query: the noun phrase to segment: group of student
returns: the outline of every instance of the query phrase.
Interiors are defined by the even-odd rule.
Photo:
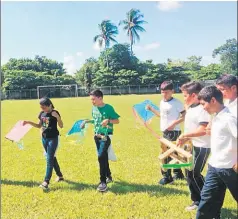
[[[216,85],[204,87],[198,82],[189,82],[181,86],[185,106],[177,99],[173,97],[174,89],[172,81],[164,81],[160,87],[162,98],[160,102],[160,111],[156,111],[152,106],[146,106],[147,110],[151,110],[154,114],[160,117],[160,128],[163,133],[163,137],[171,141],[176,141],[176,145],[179,147],[188,141],[192,141],[194,158],[192,170],[185,170],[185,177],[181,169],[174,169],[172,174],[170,169],[166,171],[160,169],[163,177],[159,182],[160,185],[165,185],[177,180],[187,179],[187,182],[191,195],[192,204],[185,209],[189,211],[197,209],[197,219],[220,218],[220,213],[224,200],[226,189],[229,189],[236,202],[238,201],[237,132],[237,77],[229,74],[224,74],[216,81]],[[108,156],[108,149],[111,144],[111,137],[113,134],[113,125],[119,123],[119,116],[111,105],[103,103],[103,94],[100,90],[96,90],[90,93],[90,97],[93,105],[92,114],[93,120],[86,120],[81,126],[83,129],[86,123],[90,123],[94,124],[94,139],[97,148],[100,174],[100,181],[97,190],[103,192],[107,190],[107,184],[113,181],[109,165]],[[40,99],[40,104],[42,111],[39,116],[39,123],[35,123],[30,121],[25,121],[24,124],[30,124],[35,127],[42,129],[42,142],[47,154],[47,165],[45,178],[44,182],[40,185],[43,189],[47,189],[54,169],[57,175],[57,181],[62,181],[64,179],[55,155],[57,149],[59,132],[57,128],[57,123],[62,129],[63,125],[59,112],[55,110],[51,101],[47,98]],[[205,180],[202,174],[205,165],[210,154],[207,174]],[[182,134],[180,125],[184,120],[184,131]],[[167,158],[166,163],[170,162],[170,158]]]

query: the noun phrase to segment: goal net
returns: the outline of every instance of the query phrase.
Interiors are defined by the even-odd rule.
[[[73,84],[69,85],[55,85],[41,86],[37,86],[37,93],[38,99],[45,97],[53,98],[66,97],[78,97],[78,88],[77,84]]]

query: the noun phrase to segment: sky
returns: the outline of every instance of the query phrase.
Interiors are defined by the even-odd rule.
[[[93,37],[99,33],[98,24],[104,19],[110,19],[114,24],[118,24],[119,21],[126,18],[126,13],[132,8],[140,9],[148,23],[144,27],[147,33],[140,33],[141,39],[134,47],[135,55],[142,60],[152,59],[156,63],[161,63],[166,62],[168,58],[185,60],[188,57],[194,55],[203,57],[202,64],[219,63],[219,58],[213,59],[212,54],[213,50],[223,44],[230,38],[237,38],[237,5],[236,1],[230,2],[152,2],[131,2],[1,2],[1,65],[5,63],[11,58],[18,58],[27,57],[32,58],[36,55],[44,56],[64,63],[64,66],[70,75],[80,68],[86,59],[92,56],[97,58],[100,53],[98,46],[93,43]],[[116,39],[120,43],[129,42],[126,33],[119,26],[119,34]]]

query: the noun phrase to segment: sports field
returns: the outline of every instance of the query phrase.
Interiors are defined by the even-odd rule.
[[[143,127],[136,125],[132,110],[132,105],[148,99],[157,104],[160,100],[160,95],[132,95],[128,96],[105,96],[104,101],[112,105],[121,116],[119,125],[115,125],[115,134],[113,138],[114,149],[118,158],[117,162],[111,163],[111,169],[115,183],[109,184],[109,191],[103,194],[96,191],[99,180],[99,175],[96,151],[92,136],[92,127],[88,128],[83,144],[76,144],[73,137],[66,138],[66,134],[76,120],[90,118],[91,114],[91,103],[89,98],[52,99],[56,108],[61,114],[64,124],[64,128],[61,132],[60,147],[57,153],[58,160],[66,181],[59,183],[54,182],[55,174],[52,179],[49,192],[44,192],[38,187],[44,177],[46,164],[40,139],[40,131],[34,128],[24,137],[24,150],[19,150],[16,145],[3,138],[18,120],[29,120],[36,121],[40,110],[38,100],[2,101],[2,112],[1,116],[2,124],[1,134],[2,138],[1,147],[1,194],[1,210],[3,219],[108,219],[180,219],[195,219],[195,212],[187,212],[183,209],[191,203],[188,188],[185,181],[176,181],[173,185],[161,186],[157,183],[161,175],[159,169],[158,157],[160,150],[158,141]],[[231,219],[236,218],[237,205],[227,190],[226,198],[222,210],[222,219]],[[159,118],[154,118],[151,124],[158,132],[159,129]],[[175,96],[181,99],[180,94]],[[207,165],[204,172],[206,173]]]

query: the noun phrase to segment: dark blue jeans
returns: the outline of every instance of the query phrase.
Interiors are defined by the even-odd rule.
[[[220,217],[220,213],[224,200],[227,187],[230,191],[235,200],[238,202],[238,178],[237,180],[238,175],[232,168],[228,169],[225,169],[215,168],[209,165],[208,167],[208,171],[206,177],[204,186],[202,190],[201,196],[201,200],[199,205],[196,217],[196,219],[219,219]]]
[[[60,168],[56,158],[55,155],[58,145],[58,137],[56,138],[42,138],[42,142],[46,153],[47,153],[47,165],[45,179],[45,180],[48,184],[52,176],[53,169],[54,169],[57,175],[57,176],[61,177],[63,176],[60,170]]]
[[[95,136],[94,139],[97,147],[98,159],[100,170],[100,181],[106,183],[106,179],[107,177],[111,177],[111,173],[109,165],[108,156],[108,149],[111,143],[111,140],[109,136],[106,137],[106,140],[102,140],[102,139]]]

